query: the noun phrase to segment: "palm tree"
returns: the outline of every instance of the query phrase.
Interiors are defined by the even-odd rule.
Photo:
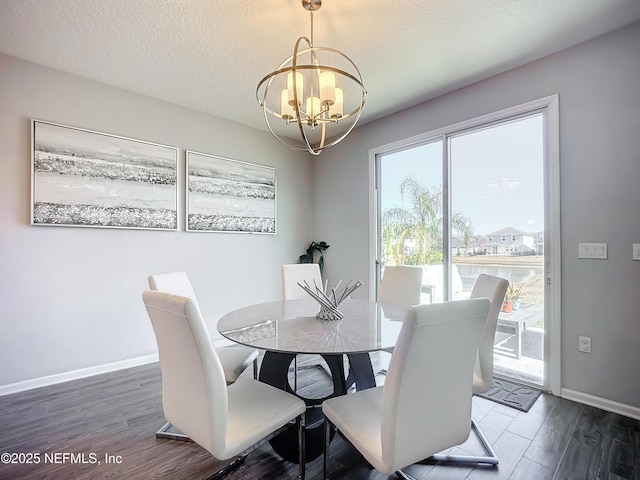
[[[404,264],[404,251],[401,247],[398,252],[398,244],[397,240],[404,231],[408,228],[407,220],[403,218],[406,211],[399,208],[393,208],[383,212],[382,225],[382,258],[386,259],[391,257],[395,259],[395,263],[400,265]]]
[[[468,218],[459,213],[454,212],[451,220],[453,233],[457,234],[463,240],[464,246],[466,251],[475,239],[474,230],[473,226]]]
[[[386,210],[383,214],[382,221],[383,253],[394,257],[397,264],[409,264],[424,265],[442,263],[442,192],[440,188],[432,190],[410,175],[404,179],[400,185],[401,198],[408,197],[410,208],[394,207]],[[460,235],[464,240],[466,246],[471,243],[473,236],[473,227],[469,219],[458,213],[454,213],[451,218],[452,230]],[[415,253],[408,256],[405,252],[405,246],[410,239],[415,243]]]

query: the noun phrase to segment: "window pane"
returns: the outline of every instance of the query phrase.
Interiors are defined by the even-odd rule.
[[[418,265],[425,266],[425,270],[422,302],[427,303],[443,300],[442,207],[443,203],[442,190],[442,141],[433,142],[382,156],[380,164],[381,238],[381,260],[384,265]]]

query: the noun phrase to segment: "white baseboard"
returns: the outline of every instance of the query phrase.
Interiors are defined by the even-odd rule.
[[[51,385],[79,379],[110,372],[158,362],[158,353],[153,354],[96,366],[88,367],[80,369],[28,380],[6,385],[0,385],[0,396],[3,396]],[[215,346],[221,346],[233,344],[233,342],[224,338],[220,338],[213,341]]]
[[[561,391],[561,397],[570,400],[598,408],[607,411],[615,413],[638,420],[640,420],[640,408],[610,400],[573,390],[563,388]]]
[[[8,395],[42,387],[79,379],[110,372],[158,362],[158,353],[134,358],[75,370],[24,381],[6,385],[0,386],[0,396]],[[573,390],[562,388],[560,397],[635,419],[640,421],[640,408]],[[231,343],[223,339],[215,341],[216,347]]]
[[[158,362],[158,353],[134,358],[80,369],[47,376],[0,386],[0,396],[21,392],[33,389],[96,375],[124,369],[148,364]]]

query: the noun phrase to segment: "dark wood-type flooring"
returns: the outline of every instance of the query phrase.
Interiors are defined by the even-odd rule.
[[[164,422],[162,411],[159,365],[153,364],[0,397],[0,453],[21,454],[39,454],[39,463],[23,464],[0,464],[0,479],[204,479],[224,465],[199,446],[189,443],[155,439],[154,433]],[[528,414],[479,398],[474,398],[473,415],[493,445],[500,459],[499,468],[418,464],[408,467],[405,471],[418,479],[476,480],[484,478],[519,480],[585,479],[640,480],[640,422],[543,393]],[[229,480],[297,479],[297,466],[281,460],[268,443],[251,453],[242,467],[229,476]],[[370,480],[393,479],[396,475],[383,475],[374,470],[340,437],[336,435],[330,450],[330,479]],[[320,395],[328,388],[328,381],[320,370],[303,370],[300,375],[300,388],[307,396]],[[307,479],[320,479],[322,475],[322,456],[307,465]],[[454,448],[455,452],[482,453],[478,441],[471,437],[464,445]],[[36,456],[12,455],[16,461],[36,460]],[[384,362],[386,354],[380,354],[376,362]]]

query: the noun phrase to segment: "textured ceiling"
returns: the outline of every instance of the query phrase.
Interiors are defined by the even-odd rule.
[[[264,120],[254,95],[258,81],[292,53],[296,38],[309,35],[309,13],[300,6],[300,0],[262,0],[253,2],[225,0],[0,0],[0,52],[5,54],[265,130]],[[550,54],[628,24],[640,19],[640,1],[636,0],[348,0],[325,0],[321,9],[315,14],[314,29],[315,45],[339,49],[354,59],[362,74],[368,95],[361,124]]]

